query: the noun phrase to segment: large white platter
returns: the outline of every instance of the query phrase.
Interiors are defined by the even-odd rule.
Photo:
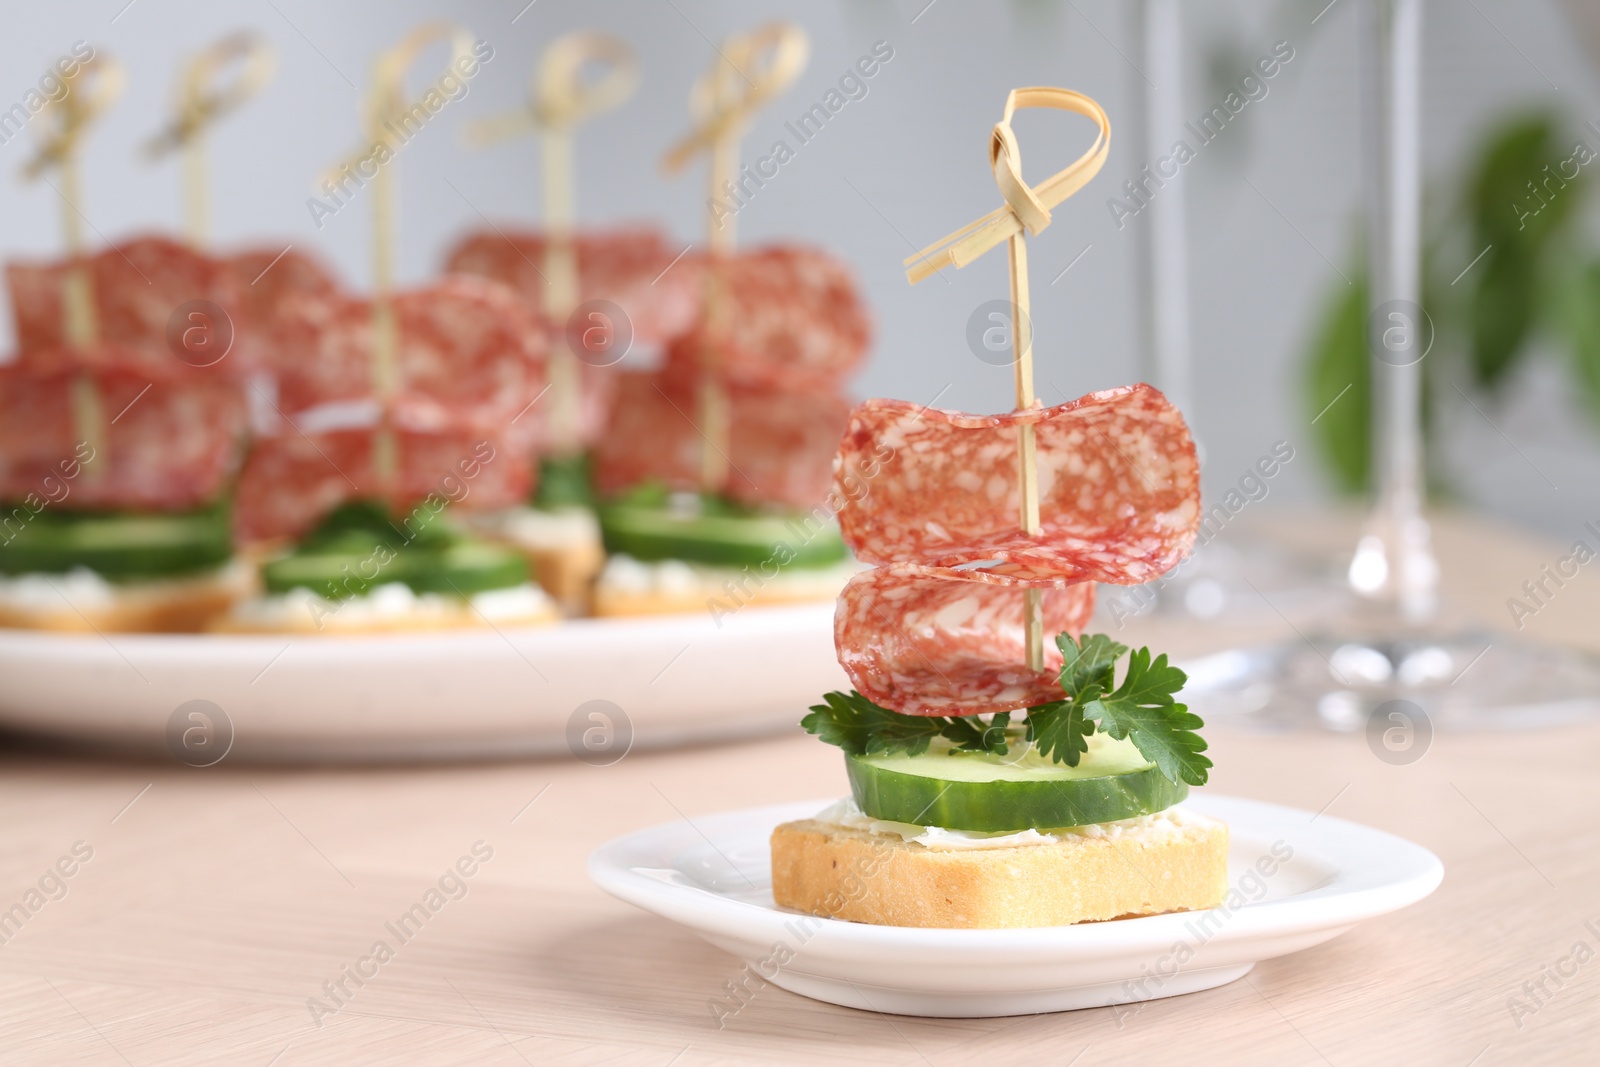
[[[1237,895],[1218,909],[1058,927],[1002,930],[919,929],[875,926],[805,916],[775,906],[771,891],[769,834],[781,822],[813,816],[828,800],[724,813],[658,826],[611,841],[593,852],[588,868],[594,881],[611,894],[682,925],[743,960],[760,977],[790,991],[827,1002],[876,1012],[939,1017],[991,1017],[1120,1005],[1202,990],[1239,979],[1258,962],[1321,944],[1360,922],[1402,908],[1428,895],[1442,881],[1443,865],[1430,851],[1392,835],[1332,817],[1245,799],[1195,793],[1184,805],[1227,822],[1231,832],[1229,880]]]
[[[324,761],[489,758],[578,751],[597,763],[620,758],[629,746],[652,746],[791,728],[823,692],[849,685],[837,664],[832,639],[832,603],[796,607],[752,608],[714,622],[708,615],[572,621],[549,627],[362,637],[191,635],[68,635],[0,629],[0,727],[191,761],[211,758],[174,748],[186,731],[231,760]]]

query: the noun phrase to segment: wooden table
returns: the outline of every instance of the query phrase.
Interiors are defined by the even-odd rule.
[[[1150,1003],[1131,1016],[1100,1009],[1051,1016],[961,1021],[893,1018],[816,1003],[768,985],[719,1031],[708,1006],[741,966],[681,929],[606,897],[586,881],[584,860],[595,843],[642,826],[722,809],[839,793],[846,787],[837,753],[801,735],[695,751],[637,752],[610,768],[551,762],[412,768],[294,770],[222,765],[208,769],[98,761],[19,744],[0,751],[0,910],[45,882],[44,904],[0,945],[0,1063],[109,1064],[616,1063],[648,1065],[770,1062],[876,1064],[1046,1063],[1519,1064],[1592,1062],[1600,1011],[1600,724],[1525,735],[1439,735],[1420,762],[1394,767],[1376,759],[1360,736],[1263,736],[1212,728],[1215,790],[1290,804],[1382,827],[1433,848],[1448,867],[1444,885],[1428,900],[1312,950],[1260,965],[1244,980],[1209,992]],[[1564,550],[1476,525],[1445,523],[1439,531],[1458,617],[1505,620],[1504,598]],[[1600,642],[1600,581],[1584,573],[1528,625],[1527,635]],[[445,883],[456,893],[385,962],[361,962],[393,923],[466,856],[473,876]],[[307,1006],[341,978],[352,995],[331,1014]],[[1321,523],[1296,529],[1337,546],[1348,527]],[[374,974],[357,988],[345,968]]]

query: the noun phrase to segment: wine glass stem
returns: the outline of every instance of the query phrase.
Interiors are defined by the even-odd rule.
[[[1372,427],[1376,500],[1348,574],[1353,589],[1405,622],[1424,622],[1434,614],[1438,570],[1423,513],[1422,357],[1433,330],[1421,306],[1421,251],[1420,108],[1422,0],[1368,0],[1364,5],[1366,69],[1370,310],[1367,323],[1374,404]],[[1414,347],[1397,357],[1388,339],[1403,330]]]

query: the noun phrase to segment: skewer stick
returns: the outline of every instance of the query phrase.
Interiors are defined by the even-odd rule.
[[[962,267],[1004,242],[1008,251],[1016,404],[1018,412],[1038,407],[1034,384],[1026,235],[1041,232],[1051,221],[1050,209],[1083,187],[1100,169],[1109,151],[1110,125],[1103,109],[1092,99],[1066,89],[1039,87],[1013,90],[1008,96],[1002,119],[994,128],[990,141],[990,162],[1004,205],[905,260],[909,280],[914,284],[946,265]],[[1032,188],[1022,179],[1020,150],[1010,123],[1017,108],[1063,109],[1092,118],[1100,129],[1094,144],[1074,163]],[[1026,422],[1017,427],[1019,528],[1031,538],[1041,533],[1035,426]],[[1025,659],[1029,670],[1044,669],[1042,588],[1025,589]]]
[[[1016,405],[1019,411],[1029,409],[1038,405],[1034,391],[1030,307],[1026,248],[1024,235],[1018,234],[1008,240],[1013,330]],[[1040,512],[1036,463],[1035,428],[1031,423],[1019,427],[1019,519],[1022,530],[1032,536],[1040,533]]]
[[[705,345],[698,356],[703,373],[697,387],[697,407],[704,437],[700,452],[702,489],[710,494],[726,484],[730,471],[731,416],[728,395],[719,378],[717,354]],[[715,207],[726,183],[731,184],[738,171],[739,131],[729,130],[714,140],[709,150],[708,181],[708,223],[707,246],[714,261],[731,256],[736,245],[736,214],[720,218]],[[708,336],[718,336],[726,308],[716,270],[708,271],[705,278],[704,309]],[[738,93],[733,81],[740,70],[727,61],[717,65],[714,93],[716,109],[736,107]]]
[[[739,140],[755,110],[788,87],[806,66],[810,44],[803,30],[792,24],[774,21],[746,34],[730,36],[719,51],[718,57],[695,84],[689,103],[696,127],[665,155],[662,166],[670,173],[682,168],[698,152],[708,153],[707,245],[714,261],[731,254],[736,244],[735,217],[723,199],[733,196],[739,168]],[[701,435],[701,484],[706,493],[718,492],[728,482],[731,424],[729,401],[720,376],[718,354],[708,348],[701,350],[697,403]],[[707,272],[703,317],[713,324],[725,313],[715,268]],[[718,331],[707,328],[706,333],[714,337]]]
[[[178,85],[176,114],[169,126],[147,142],[143,150],[149,160],[157,160],[174,150],[181,150],[183,161],[183,196],[186,233],[191,247],[198,250],[209,244],[211,233],[211,195],[205,138],[206,128],[256,94],[271,80],[277,63],[271,44],[257,34],[243,31],[230,34],[194,56],[186,65]],[[215,84],[220,74],[234,64],[243,64],[233,83],[220,87]]]
[[[60,203],[60,221],[69,264],[63,283],[63,332],[69,346],[73,348],[91,348],[99,342],[98,314],[92,278],[84,261],[87,253],[81,217],[77,205],[82,201],[79,162],[75,148],[59,159]]]
[[[440,41],[450,42],[451,54],[445,70],[449,74],[471,59],[472,39],[466,30],[441,21],[420,25],[377,60],[364,110],[367,144],[327,174],[327,182],[335,185],[355,179],[372,181],[373,217],[373,303],[371,371],[373,387],[380,406],[379,422],[373,443],[373,468],[379,484],[386,490],[394,484],[399,470],[398,444],[392,424],[392,405],[402,383],[398,363],[399,333],[392,303],[397,216],[394,165],[396,155],[415,130],[415,115],[431,113],[423,101],[406,102],[406,77],[418,56],[429,46]]]
[[[52,166],[58,171],[62,234],[69,259],[61,291],[63,335],[69,348],[88,349],[98,345],[100,338],[93,283],[85,258],[78,150],[80,140],[87,126],[119,96],[125,83],[120,63],[101,52],[82,62],[74,73],[64,78],[66,92],[45,105],[56,118],[54,128],[46,127],[37,155],[22,170],[26,178],[39,177]],[[72,382],[71,401],[75,434],[98,458],[107,455],[109,428],[99,387],[90,373],[81,371]],[[107,464],[90,464],[85,474],[90,481],[100,478]]]
[[[1025,235],[1019,232],[1008,239],[1011,310],[1013,330],[1016,406],[1020,411],[1037,405],[1033,384],[1032,343],[1028,276]],[[1028,536],[1037,536],[1041,530],[1037,471],[1035,426],[1031,423],[1018,426],[1019,524]],[[1043,670],[1042,589],[1029,587],[1025,592],[1025,613],[1026,663],[1030,670]]]
[[[550,362],[551,417],[550,452],[559,456],[580,452],[581,401],[580,368],[566,338],[565,323],[580,301],[580,282],[574,238],[576,215],[574,133],[577,126],[592,116],[617,107],[635,92],[639,79],[635,52],[621,39],[598,32],[580,31],[560,37],[546,49],[534,74],[527,106],[515,113],[473,123],[467,128],[469,143],[480,145],[534,131],[540,134],[545,236],[543,313],[557,331]],[[599,78],[586,78],[585,68],[602,68]]]

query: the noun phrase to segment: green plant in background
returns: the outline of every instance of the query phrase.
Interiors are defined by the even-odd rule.
[[[1600,419],[1600,261],[1586,265],[1567,280],[1563,292],[1564,324],[1573,347],[1572,351],[1580,381],[1585,388],[1592,412]]]
[[[1323,459],[1339,491],[1354,494],[1367,487],[1371,462],[1371,377],[1365,333],[1369,288],[1364,270],[1353,273],[1350,285],[1341,286],[1331,294],[1315,333],[1314,346],[1310,354],[1309,396],[1313,426]]]
[[[1546,336],[1562,345],[1600,420],[1600,261],[1583,243],[1577,229],[1589,181],[1588,168],[1598,155],[1587,141],[1564,138],[1556,112],[1545,110],[1515,116],[1490,130],[1473,154],[1459,189],[1445,189],[1451,210],[1426,232],[1422,286],[1424,308],[1433,320],[1437,340],[1424,368],[1425,380],[1444,373],[1494,397],[1503,395],[1536,339]],[[1371,367],[1366,334],[1368,284],[1364,269],[1331,292],[1309,347],[1306,398],[1320,452],[1337,487],[1347,493],[1363,492],[1371,483]],[[1448,275],[1438,249],[1455,246],[1468,250]],[[1432,425],[1425,386],[1423,416],[1425,433]],[[1464,361],[1465,367],[1443,366],[1444,361]]]

